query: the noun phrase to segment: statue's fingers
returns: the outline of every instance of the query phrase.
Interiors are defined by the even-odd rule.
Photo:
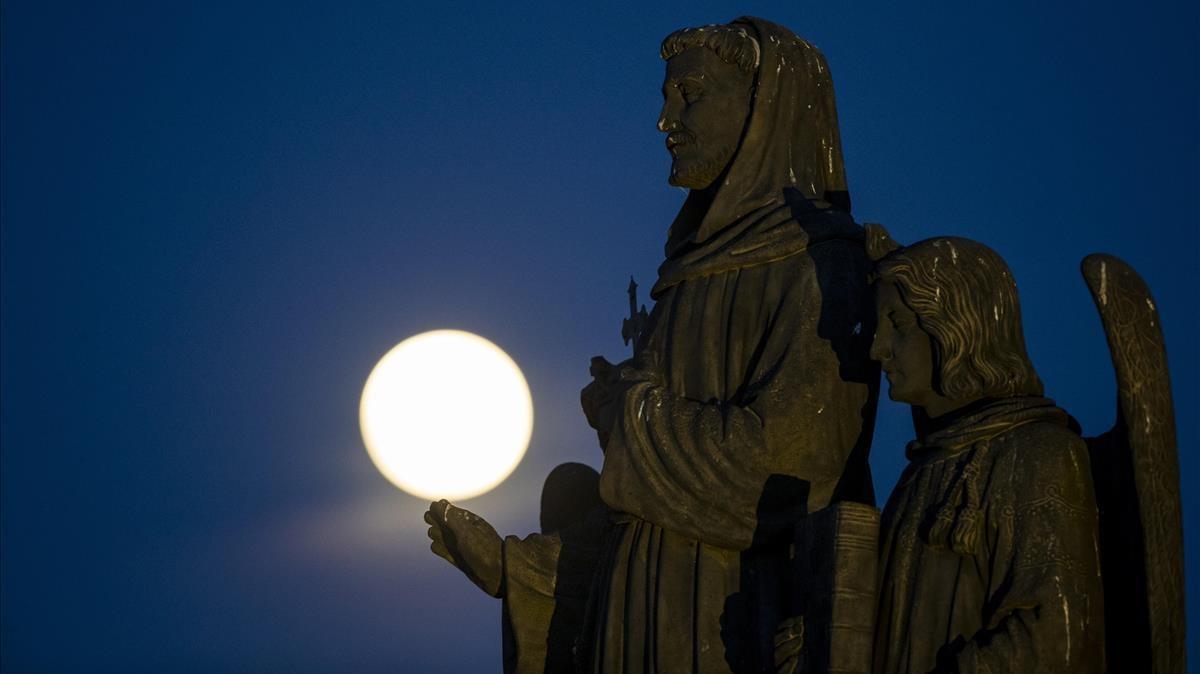
[[[429,511],[435,518],[444,521],[446,517],[447,511],[450,505],[447,500],[444,499],[431,503]]]
[[[447,511],[447,520],[448,522],[455,518],[460,521],[469,524],[473,524],[480,519],[477,515],[467,509],[456,507],[451,504]]]
[[[445,521],[449,527],[453,527],[458,522],[465,522],[469,521],[473,514],[466,510],[458,507],[446,501],[444,515]]]
[[[446,546],[439,541],[435,541],[431,543],[430,550],[436,555],[444,559],[448,562],[456,566],[458,565]]]
[[[432,525],[436,525],[437,521],[433,513],[429,511],[426,511],[423,516],[423,520],[428,524]]]

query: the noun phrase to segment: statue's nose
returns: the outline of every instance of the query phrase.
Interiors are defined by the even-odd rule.
[[[886,343],[886,340],[881,338],[882,329],[878,329],[872,340],[869,350],[869,357],[873,360],[881,362],[890,359],[892,355],[890,345]]]
[[[678,107],[673,105],[669,99],[664,101],[658,120],[657,127],[659,131],[666,133],[679,130],[681,127],[679,120]]]

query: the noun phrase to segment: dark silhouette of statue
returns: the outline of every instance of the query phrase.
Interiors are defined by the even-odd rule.
[[[1164,427],[1139,437],[1120,423],[1104,442],[1083,439],[1073,418],[1042,396],[1042,385],[1026,355],[1015,282],[1003,260],[986,246],[963,238],[939,237],[900,248],[881,227],[868,226],[868,247],[877,264],[874,274],[878,326],[871,352],[882,364],[894,400],[912,404],[917,438],[906,448],[910,462],[883,513],[874,671],[878,674],[909,672],[1024,672],[1183,671],[1182,591],[1169,598],[1161,590],[1182,590],[1177,471],[1170,400],[1159,329],[1147,291],[1133,272],[1113,258],[1099,258],[1113,270],[1097,279],[1095,258],[1084,267],[1103,315],[1119,294],[1126,305],[1118,332],[1114,314],[1104,316],[1119,374],[1124,416],[1133,408]],[[1112,592],[1116,586],[1146,587],[1146,582],[1164,585],[1132,602],[1129,591]],[[1132,376],[1125,367],[1132,340],[1141,369]],[[1115,486],[1117,473],[1139,485]],[[1149,388],[1139,407],[1127,400]],[[1120,528],[1131,536],[1119,542],[1110,534]],[[1146,621],[1146,604],[1163,612]],[[1146,470],[1154,470],[1157,482],[1145,485]]]
[[[917,437],[906,449],[910,461],[884,511],[874,672],[1099,672],[1104,670],[1103,593],[1100,574],[1098,516],[1086,445],[1069,416],[1042,395],[1042,385],[1026,355],[1015,283],[1000,257],[980,243],[944,236],[895,250],[880,259],[876,271],[877,330],[872,348],[889,381],[891,399],[912,404]]]
[[[691,189],[667,236],[666,257],[650,295],[656,301],[630,360],[614,365],[595,358],[582,404],[605,452],[599,492],[616,515],[584,639],[583,658],[591,671],[757,671],[773,668],[775,627],[791,612],[790,548],[796,523],[806,514],[839,500],[874,502],[867,460],[878,373],[866,355],[870,316],[862,230],[853,222],[841,159],[831,78],[822,54],[788,30],[760,19],[742,19],[731,24],[683,30],[665,38],[661,53],[668,62],[660,127],[673,157],[671,183]]]
[[[843,167],[831,76],[821,53],[786,29],[761,19],[743,18],[728,24],[681,30],[665,38],[661,50],[667,66],[660,126],[672,157],[670,183],[691,190],[667,235],[666,256],[651,294],[655,306],[624,331],[634,343],[634,357],[618,364],[595,357],[581,403],[605,453],[598,488],[605,507],[554,533],[501,540],[492,528],[472,514],[440,502],[427,513],[434,551],[453,562],[487,592],[504,596],[511,621],[552,613],[586,581],[591,588],[571,645],[576,667],[593,672],[692,671],[772,671],[776,629],[794,614],[793,559],[796,526],[805,515],[837,502],[874,503],[867,459],[878,385],[878,369],[867,356],[872,319],[862,230],[852,219]],[[562,653],[562,644],[531,643],[547,633],[539,628],[515,637],[515,648],[536,657],[520,658],[515,671],[538,671],[539,652]],[[563,561],[570,539],[594,565]]]
[[[1173,404],[1162,329],[1156,306],[1144,281],[1130,266],[1112,255],[1094,254],[1082,260],[1081,269],[1103,323],[1116,375],[1117,391],[1117,419],[1112,429],[1097,437],[1087,438],[1100,512],[1101,555],[1105,595],[1108,671],[1180,674],[1186,671],[1185,576],[1179,473]]]
[[[1132,269],[1110,256],[1090,256],[1082,267],[1107,332],[1118,380],[1119,416],[1112,431],[1084,439],[1074,419],[1048,399],[1026,354],[1015,284],[1005,263],[989,248],[965,239],[940,236],[902,249],[877,225],[867,235],[851,218],[830,73],[821,53],[783,27],[749,16],[728,24],[678,30],[661,43],[667,66],[659,125],[672,158],[670,182],[690,191],[669,230],[650,311],[638,306],[635,283],[629,284],[630,313],[620,332],[634,356],[617,364],[595,356],[580,403],[604,455],[601,473],[576,463],[558,467],[546,481],[540,533],[504,538],[478,516],[441,500],[425,514],[434,551],[503,603],[505,672],[878,672],[1181,672],[1185,669],[1181,516],[1173,414],[1161,330],[1150,294]],[[907,446],[910,462],[879,523],[867,461],[879,380],[885,370],[893,399],[912,404],[916,439]]]
[[[425,515],[434,552],[459,567],[485,592],[501,599],[504,672],[561,672],[577,670],[574,650],[584,618],[597,560],[608,528],[608,512],[599,498],[597,472],[584,464],[568,463],[556,467],[545,480],[541,498],[540,532],[522,539],[512,536],[502,539],[487,522],[470,512],[439,500]]]

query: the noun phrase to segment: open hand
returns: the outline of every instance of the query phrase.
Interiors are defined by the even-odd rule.
[[[454,506],[444,499],[431,504],[430,508],[424,515],[424,521],[430,525],[427,533],[431,540],[431,550],[457,567],[480,588],[491,596],[500,597],[502,592],[502,540],[493,527],[484,520],[471,512]]]

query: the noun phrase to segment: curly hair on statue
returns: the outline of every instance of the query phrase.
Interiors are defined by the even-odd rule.
[[[934,345],[935,373],[934,387],[942,396],[959,400],[1041,394],[1044,388],[1027,355],[1021,320],[1017,287],[1010,271],[1001,257],[987,246],[971,240],[957,237],[937,237],[900,247],[880,225],[867,225],[868,254],[877,262],[872,279],[895,284],[903,301],[916,314],[919,326],[929,334]]]
[[[730,24],[715,24],[706,26],[678,30],[669,35],[663,40],[660,52],[663,60],[668,60],[689,48],[702,47],[712,50],[724,61],[738,67],[745,72],[754,73],[759,64],[761,54],[758,42],[744,27]]]

